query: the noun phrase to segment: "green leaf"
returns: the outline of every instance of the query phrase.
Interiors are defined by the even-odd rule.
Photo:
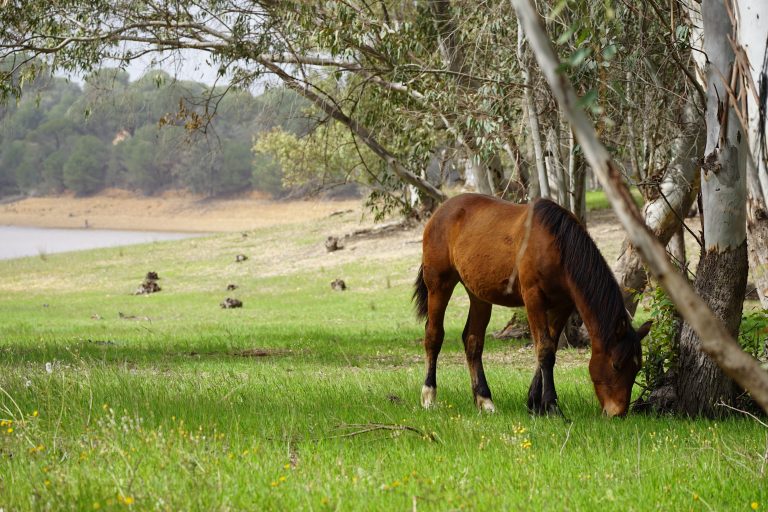
[[[572,54],[568,60],[569,67],[577,67],[583,63],[591,54],[591,48],[587,47],[582,47]]]
[[[579,99],[576,105],[586,110],[592,110],[596,104],[598,97],[597,90],[593,88],[589,90],[586,94]]]
[[[552,18],[556,17],[567,7],[568,1],[566,0],[562,0],[556,4],[550,12],[548,16],[548,18]]]
[[[570,27],[564,32],[559,36],[556,42],[558,44],[563,44],[565,43],[572,37],[576,30],[576,26],[574,23],[574,25]]]
[[[618,52],[617,45],[612,43],[603,48],[602,52],[602,56],[604,60],[609,61],[613,59]]]

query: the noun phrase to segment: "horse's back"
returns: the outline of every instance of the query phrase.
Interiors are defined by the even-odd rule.
[[[511,203],[495,198],[478,194],[463,194],[447,200],[434,214],[425,228],[423,242],[424,248],[423,261],[425,277],[434,282],[456,276],[471,293],[488,302],[506,305],[522,305],[519,290],[509,282],[511,276],[519,273],[514,269],[521,244],[531,242],[530,236],[525,240],[526,226],[531,206]]]

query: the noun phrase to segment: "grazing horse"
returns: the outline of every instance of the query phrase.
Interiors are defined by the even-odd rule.
[[[641,367],[641,340],[650,328],[650,321],[636,331],[632,327],[618,284],[591,237],[572,214],[555,203],[544,199],[521,205],[478,194],[463,194],[447,200],[435,213],[424,228],[422,263],[415,284],[414,298],[418,317],[427,319],[424,343],[426,354],[426,375],[421,400],[423,407],[433,406],[436,396],[436,363],[444,338],[444,313],[456,284],[462,282],[470,299],[469,313],[462,336],[476,405],[482,411],[493,412],[495,408],[483,369],[482,356],[485,335],[493,304],[511,307],[525,306],[535,346],[537,364],[528,394],[528,409],[537,414],[560,413],[553,375],[558,340],[569,316],[575,308],[583,319],[591,337],[592,353],[589,370],[596,394],[604,413],[609,416],[626,415],[635,378]]]

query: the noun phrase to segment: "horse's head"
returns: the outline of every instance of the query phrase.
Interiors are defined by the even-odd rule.
[[[593,342],[592,353],[589,368],[595,391],[604,413],[608,416],[622,416],[626,414],[630,401],[632,388],[637,374],[641,368],[642,352],[640,341],[650,330],[651,322],[646,322],[636,332],[627,320],[623,319],[618,322],[614,340],[603,340],[602,345]]]

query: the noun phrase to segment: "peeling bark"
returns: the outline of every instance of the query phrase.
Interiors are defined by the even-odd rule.
[[[707,101],[706,118],[707,140],[701,180],[701,192],[703,211],[704,252],[698,266],[695,287],[696,291],[734,337],[738,334],[747,279],[746,214],[746,175],[747,137],[739,120],[731,95],[739,95],[742,90],[742,77],[733,71],[735,55],[731,40],[737,40],[736,30],[723,0],[703,0],[702,13],[704,32],[704,50],[708,58],[705,69],[707,81]],[[710,417],[724,414],[718,407],[720,401],[730,405],[737,394],[733,383],[709,356],[702,352],[702,340],[687,321],[683,326],[680,340],[679,369],[677,383],[677,411],[693,416],[703,415]]]

